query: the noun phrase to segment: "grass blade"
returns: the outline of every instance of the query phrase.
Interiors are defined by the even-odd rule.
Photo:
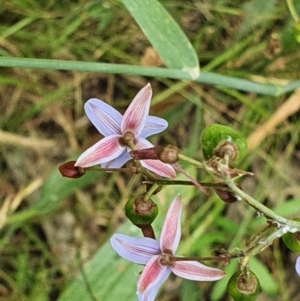
[[[122,0],[122,1],[140,27],[167,66],[167,67],[187,71],[195,78],[199,76],[199,67],[198,58],[190,42],[182,30],[170,15],[158,1],[154,0],[145,0],[141,1],[131,0]]]

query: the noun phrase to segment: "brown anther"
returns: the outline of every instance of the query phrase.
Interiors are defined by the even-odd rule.
[[[167,254],[163,254],[160,259],[160,264],[166,266],[170,266],[172,263],[171,257],[172,255]]]
[[[128,131],[124,133],[123,137],[124,139],[127,143],[127,144],[134,143],[135,143],[135,134],[133,132],[129,131]]]

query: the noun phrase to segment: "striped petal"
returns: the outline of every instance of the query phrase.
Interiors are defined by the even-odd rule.
[[[141,237],[139,238],[134,238],[126,235],[120,234],[114,234],[110,241],[113,248],[119,255],[127,260],[131,261],[135,263],[144,265],[155,255],[160,253],[159,245],[158,241],[150,238]]]
[[[174,168],[169,164],[164,163],[159,160],[141,160],[141,165],[145,168],[163,177],[170,178],[175,178],[176,174]],[[147,140],[142,138],[138,138],[137,140],[136,149],[145,149],[153,147],[153,144],[148,141]]]
[[[140,135],[140,137],[144,138],[148,138],[147,137],[161,132],[165,130],[168,126],[168,122],[164,119],[154,116],[148,116],[144,127]]]
[[[175,254],[179,244],[181,233],[181,218],[182,208],[181,197],[177,196],[171,203],[166,216],[162,230],[160,240],[160,247],[163,253],[168,253]]]
[[[218,280],[222,278],[226,275],[222,270],[206,266],[198,262],[194,261],[176,261],[172,264],[171,268],[172,272],[178,276],[187,279],[197,281],[213,281]]]
[[[101,140],[92,146],[80,155],[75,164],[75,166],[83,167],[87,167],[100,164],[106,162],[110,161],[118,157],[124,151],[124,147],[120,145],[119,141],[120,135],[112,135],[107,137],[106,137]]]
[[[166,279],[167,279],[171,272],[170,268],[166,266],[162,266],[159,262],[160,258],[160,254],[152,257],[148,262],[145,267],[138,281],[137,286],[137,292],[139,301],[153,301],[160,287]]]
[[[101,134],[105,136],[116,134],[121,134],[120,124],[121,126],[122,115],[116,110],[111,106],[104,102],[96,98],[92,98],[86,102],[84,107],[86,114],[89,119]]]
[[[122,167],[125,163],[132,159],[129,153],[128,152],[127,148],[124,148],[123,153],[119,156],[113,160],[108,162],[106,162],[100,165],[104,168],[118,168]]]
[[[140,90],[131,103],[124,114],[122,119],[121,126],[121,130],[123,134],[128,131],[130,131],[134,133],[137,138],[141,134],[146,122],[147,117],[149,112],[151,99],[152,95],[152,89],[150,84],[147,84],[144,88]]]

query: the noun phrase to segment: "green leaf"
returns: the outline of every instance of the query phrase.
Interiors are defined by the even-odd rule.
[[[41,189],[41,194],[39,200],[30,208],[44,213],[48,212],[58,206],[63,199],[77,190],[79,190],[93,183],[103,175],[103,173],[95,172],[88,172],[80,178],[76,179],[65,178],[60,174],[58,170],[55,170],[45,182]]]
[[[116,252],[112,248],[108,240],[98,251],[87,265],[82,272],[70,285],[63,293],[57,301],[69,301],[114,300],[131,301],[136,299],[136,284],[143,267],[125,260],[118,256]],[[125,233],[131,236],[135,236],[141,232],[127,221],[117,232]]]
[[[291,216],[295,215],[300,214],[300,198],[296,199],[289,200],[283,203],[278,205],[274,208],[274,212],[283,216]]]
[[[254,257],[252,257],[249,262],[249,266],[250,268],[256,275],[259,280],[261,287],[262,291],[266,293],[271,296],[275,296],[278,290],[278,285],[276,281],[273,276],[263,263]]]
[[[72,194],[77,190],[79,190],[90,185],[100,178],[104,174],[97,172],[88,172],[80,178],[76,179],[64,178],[59,172],[56,168],[44,183],[41,188],[41,192],[40,196],[36,202],[30,207],[26,210],[21,211],[14,214],[7,220],[7,224],[21,224],[35,216],[39,216],[42,214],[46,214],[51,211],[55,209],[66,197]]]
[[[199,75],[199,67],[198,58],[190,42],[182,30],[170,15],[158,1],[154,0],[145,0],[141,1],[131,0],[122,0],[122,1],[149,40],[160,56],[168,68],[180,69],[186,71],[192,75],[192,78],[197,78]]]

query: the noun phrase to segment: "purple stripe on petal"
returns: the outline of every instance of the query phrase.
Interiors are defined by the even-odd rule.
[[[176,176],[176,174],[174,168],[169,164],[164,163],[158,160],[143,160],[142,159],[141,164],[144,168],[148,169],[153,172],[160,176],[167,178],[175,178]]]
[[[182,208],[181,197],[177,196],[172,202],[168,210],[164,223],[161,234],[160,241],[160,246],[163,253],[170,253],[175,254],[179,244],[181,233],[181,223],[180,223]]]
[[[100,164],[106,162],[110,161],[118,157],[123,151],[124,147],[120,145],[119,141],[120,135],[112,135],[107,137],[106,137],[101,140],[92,146],[80,155],[75,164],[75,166],[83,167],[87,167]]]
[[[161,286],[166,280],[169,276],[171,272],[172,271],[168,268],[166,268],[163,273],[162,273],[158,282],[153,285],[149,286],[147,290],[146,290],[142,293],[137,293],[139,301],[154,301],[157,294]]]
[[[206,266],[198,262],[194,261],[175,261],[171,267],[172,272],[178,276],[187,279],[197,281],[213,281],[218,280],[222,278],[226,275],[223,271],[218,269]]]
[[[106,103],[96,98],[92,98],[86,102],[85,106],[85,111],[88,118],[102,135],[106,136],[114,134],[121,134],[120,123],[121,125],[122,116],[119,112],[112,107]]]
[[[144,265],[148,262],[151,257],[160,253],[159,245],[158,241],[150,238],[143,238],[145,237],[135,238],[121,234],[114,234],[111,239],[111,244],[114,249],[119,255],[127,260],[131,261],[135,263]]]
[[[163,177],[170,178],[175,178],[176,174],[174,168],[169,164],[164,163],[159,160],[141,160],[141,165],[145,168]],[[136,149],[145,149],[153,147],[153,144],[151,143],[147,140],[143,138],[138,138],[137,140]]]
[[[147,117],[149,113],[150,105],[152,94],[152,89],[149,83],[145,87],[140,90],[131,103],[124,114],[122,119],[121,126],[121,130],[123,134],[128,131],[130,131],[134,133],[137,138],[140,135],[145,125]]]
[[[152,135],[159,133],[165,130],[168,126],[168,122],[165,120],[161,118],[154,116],[148,116],[144,127],[140,135],[141,138],[145,138]]]
[[[137,286],[137,293],[143,295],[144,299],[140,299],[150,301],[154,300],[156,294],[159,288],[162,284],[167,278],[171,272],[170,268],[166,266],[162,266],[159,262],[161,255],[156,255],[151,258],[146,265],[138,281]],[[153,299],[149,299],[151,295]]]

